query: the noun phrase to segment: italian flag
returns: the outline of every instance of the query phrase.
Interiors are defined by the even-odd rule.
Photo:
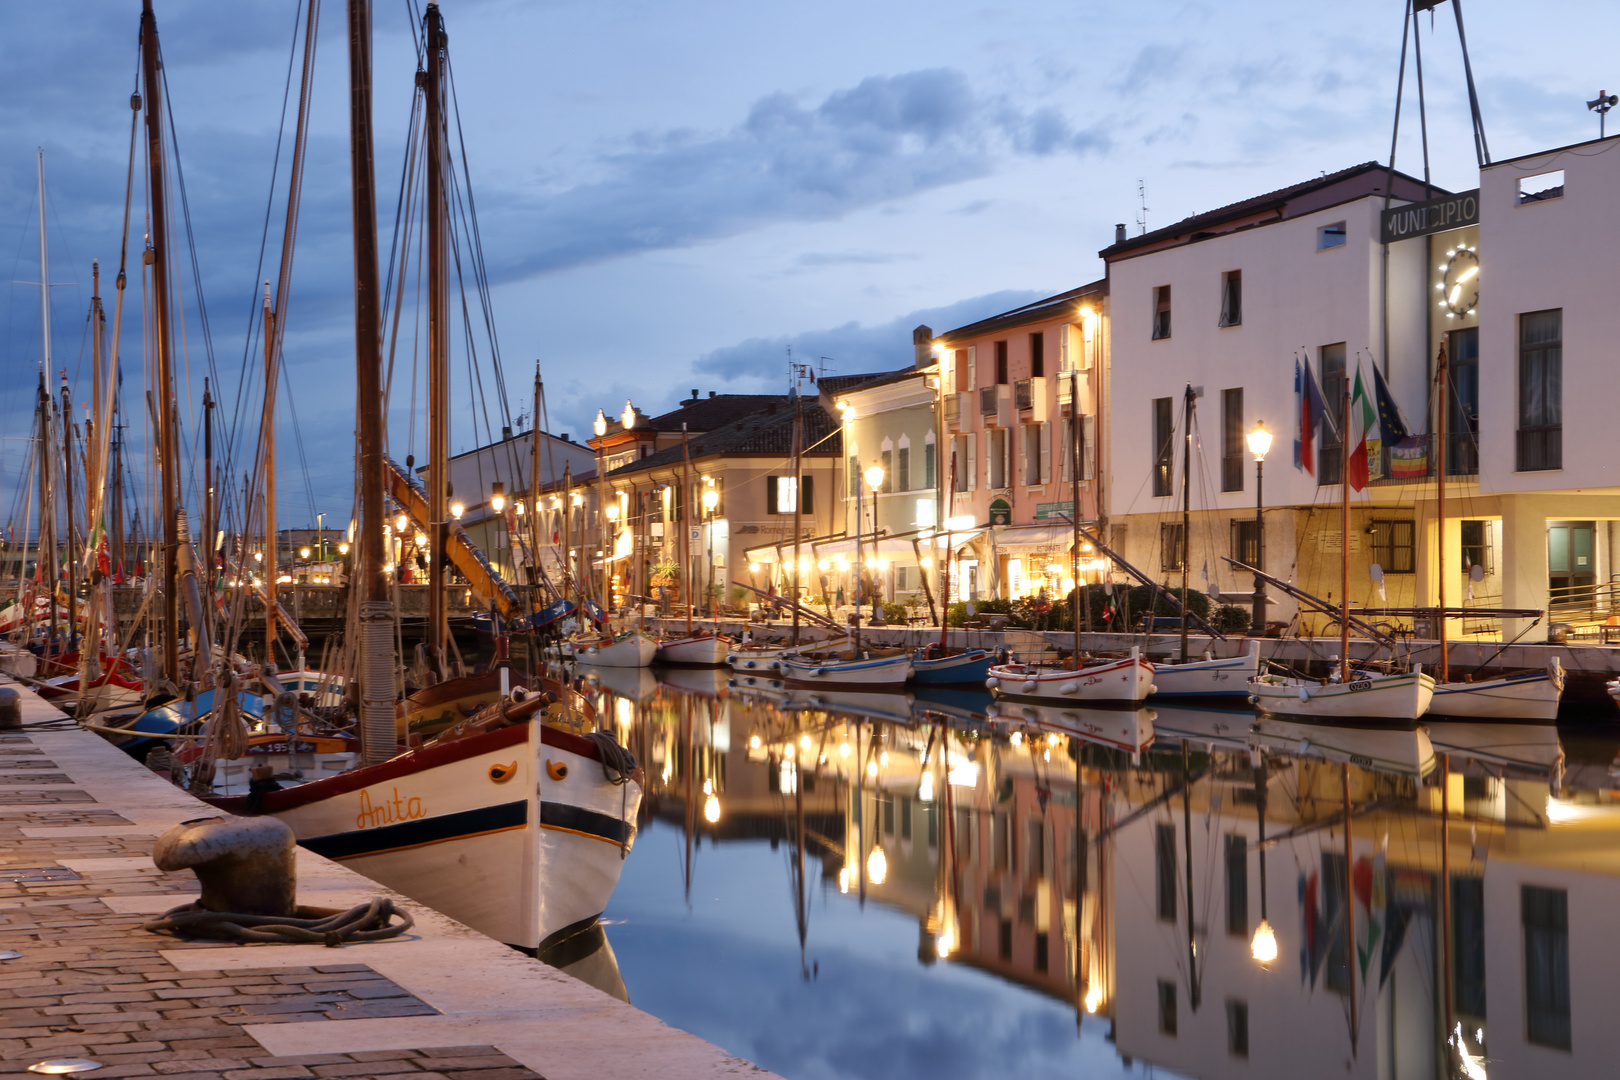
[[[1366,487],[1369,477],[1367,444],[1370,431],[1376,431],[1378,423],[1376,409],[1362,377],[1361,366],[1358,359],[1356,374],[1350,407],[1349,426],[1347,444],[1350,454],[1347,464],[1348,479],[1352,488],[1358,493]]]

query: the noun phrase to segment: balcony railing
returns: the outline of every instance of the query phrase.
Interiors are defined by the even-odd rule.
[[[1030,378],[1015,381],[1014,388],[1014,393],[1017,410],[1023,411],[1031,409],[1033,398]]]
[[[980,415],[989,416],[996,414],[998,407],[998,392],[999,388],[996,384],[979,388],[979,405]]]
[[[1562,425],[1536,428],[1519,428],[1516,433],[1516,471],[1558,470],[1562,468]]]
[[[1432,481],[1436,475],[1438,436],[1431,434],[1407,439],[1397,446],[1383,445],[1380,450],[1378,474],[1370,479],[1370,486],[1395,486]],[[1477,478],[1479,465],[1478,448],[1472,433],[1448,433],[1446,471],[1451,480],[1467,480]],[[1338,450],[1334,449],[1322,452],[1318,478],[1322,484],[1338,483]]]
[[[961,418],[961,396],[955,393],[946,393],[944,397],[944,418],[946,423],[959,423]]]

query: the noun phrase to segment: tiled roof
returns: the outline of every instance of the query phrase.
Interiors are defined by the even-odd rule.
[[[656,430],[667,432],[679,432],[684,422],[690,432],[696,433],[716,430],[764,408],[774,401],[780,408],[788,403],[787,395],[718,394],[707,398],[700,398],[662,415],[651,419],[648,423]]]
[[[1102,279],[1031,303],[968,325],[942,333],[939,338],[948,342],[952,339],[958,340],[1051,319],[1076,301],[1086,296],[1102,296],[1108,293],[1108,279]]]
[[[792,453],[792,411],[790,398],[784,396],[771,396],[763,407],[718,429],[690,436],[688,447],[692,460],[726,456],[779,455],[785,458]],[[842,455],[839,424],[812,398],[807,397],[803,405],[803,453],[815,456]],[[612,470],[609,477],[622,477],[646,470],[678,463],[683,459],[683,447],[678,444]]]

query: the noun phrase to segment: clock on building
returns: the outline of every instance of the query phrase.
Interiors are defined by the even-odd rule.
[[[1442,277],[1434,288],[1440,293],[1439,308],[1445,312],[1447,318],[1465,317],[1475,312],[1479,297],[1479,262],[1476,249],[1461,245],[1447,252],[1447,261],[1438,267]]]

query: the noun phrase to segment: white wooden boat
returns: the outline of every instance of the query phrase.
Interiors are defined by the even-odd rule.
[[[1005,724],[1034,727],[1044,731],[1074,736],[1088,742],[1136,754],[1148,748],[1154,742],[1156,711],[1144,708],[1130,709],[1074,708],[999,699],[991,704],[988,719]]]
[[[696,666],[719,666],[726,663],[731,647],[729,639],[713,633],[698,633],[688,636],[666,639],[658,642],[653,661],[662,664]]]
[[[1555,778],[1562,776],[1565,759],[1555,723],[1466,722],[1425,719],[1424,724],[1435,751],[1453,754],[1453,769],[1457,768],[1457,759],[1469,759],[1490,764],[1514,773]]]
[[[1245,699],[1242,709],[1199,707],[1177,703],[1155,704],[1154,727],[1158,737],[1169,740],[1187,739],[1194,744],[1210,750],[1244,753],[1249,752],[1251,731],[1256,721],[1254,710]]]
[[[1366,770],[1422,778],[1435,768],[1434,749],[1426,729],[1413,721],[1387,721],[1380,724],[1313,722],[1267,716],[1258,719],[1251,733],[1252,743],[1268,751],[1355,765]]]
[[[566,645],[571,647],[571,657],[579,663],[603,667],[640,668],[650,666],[659,644],[651,635],[636,630],[614,639],[596,638],[570,640]]]
[[[834,656],[819,656],[807,653],[787,655],[780,660],[780,674],[789,686],[804,687],[827,686],[891,687],[902,688],[911,674],[912,662],[910,653],[902,652],[894,655],[849,660]]]
[[[1214,699],[1229,698],[1241,701],[1249,696],[1249,680],[1258,676],[1261,670],[1260,640],[1254,639],[1247,653],[1235,657],[1191,661],[1185,664],[1158,662],[1154,663],[1152,699],[1156,700],[1169,699]]]
[[[839,642],[823,643],[795,646],[784,644],[766,644],[749,641],[734,643],[727,656],[727,662],[734,671],[756,674],[780,671],[780,659],[787,654],[813,649],[823,652],[839,647]]]
[[[1326,720],[1415,720],[1427,713],[1434,691],[1435,681],[1418,667],[1410,672],[1394,674],[1354,672],[1349,682],[1329,682],[1274,675],[1263,675],[1250,680],[1251,702],[1264,713]]]
[[[1556,721],[1565,676],[1555,657],[1546,671],[1529,672],[1470,682],[1436,683],[1428,714],[1464,720]]]
[[[1138,649],[1134,648],[1129,658],[1087,665],[1079,669],[1038,667],[1033,665],[1015,664],[992,666],[986,683],[992,694],[1040,701],[1133,703],[1145,700],[1152,691],[1156,667],[1141,657]]]
[[[598,743],[534,718],[456,738],[454,729],[428,745],[379,764],[264,795],[255,809],[243,797],[207,800],[233,813],[270,813],[290,825],[301,844],[486,935],[532,953],[574,933],[601,915],[616,885],[633,837],[643,790],[635,779],[621,786],[607,780]]]

